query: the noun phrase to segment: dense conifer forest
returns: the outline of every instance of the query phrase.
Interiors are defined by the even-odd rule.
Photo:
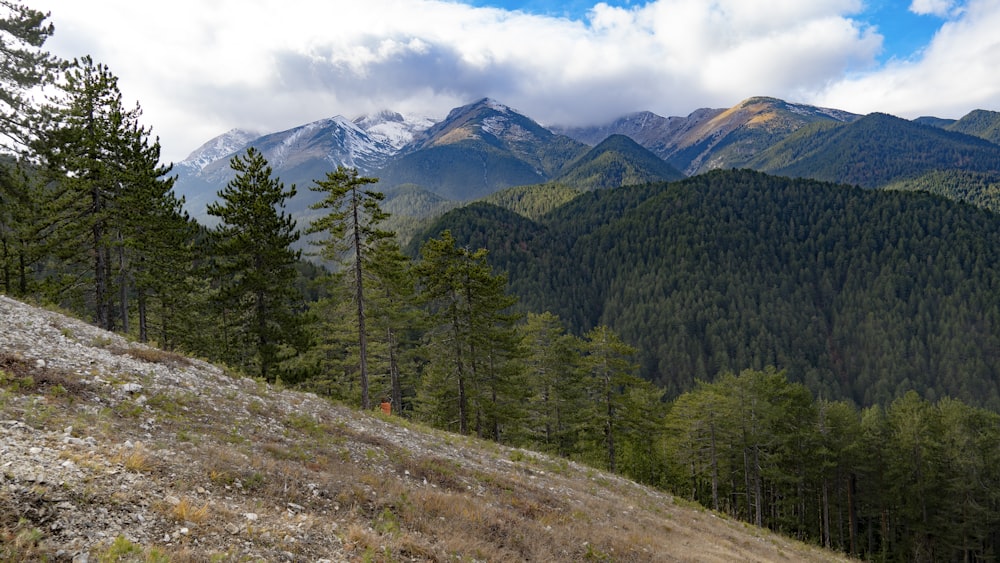
[[[823,397],[850,400],[860,405],[886,404],[912,389],[929,398],[952,397],[983,407],[1000,408],[998,321],[998,223],[992,213],[925,194],[869,191],[808,180],[778,178],[751,171],[719,171],[680,182],[584,194],[535,222],[494,206],[471,205],[442,218],[437,228],[448,228],[460,241],[491,249],[490,261],[510,276],[511,288],[526,311],[549,310],[563,318],[571,331],[584,331],[601,323],[612,327],[638,349],[642,375],[662,386],[672,397],[691,388],[696,380],[712,380],[721,372],[778,366]]]
[[[0,291],[18,298],[57,306],[138,340],[204,357],[264,381],[294,386],[364,408],[391,401],[395,414],[460,433],[558,455],[630,476],[748,522],[874,561],[990,560],[1000,549],[1000,224],[987,210],[921,192],[881,191],[741,170],[716,171],[679,181],[581,192],[558,184],[516,189],[450,212],[402,247],[372,179],[340,167],[307,186],[285,186],[253,147],[230,160],[235,175],[208,211],[221,222],[210,229],[191,221],[173,191],[170,167],[160,164],[159,146],[139,107],[124,102],[111,69],[89,58],[59,64],[44,57],[26,60],[36,71],[15,87],[51,79],[57,94],[35,107],[21,99],[6,115],[4,135],[17,141],[0,169]],[[309,224],[300,224],[284,208],[298,188],[324,193]],[[999,152],[983,140],[958,148],[961,157]],[[24,27],[37,30],[45,18],[28,10]],[[292,248],[304,232],[314,236],[306,253]],[[22,39],[38,49],[47,34]],[[414,201],[440,205],[414,190]]]

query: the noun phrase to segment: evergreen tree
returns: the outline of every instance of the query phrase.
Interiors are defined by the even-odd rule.
[[[588,422],[584,415],[587,411],[582,357],[583,342],[577,337],[567,334],[559,318],[550,312],[539,314],[529,314],[521,330],[528,353],[525,363],[527,386],[531,394],[528,400],[528,421],[525,438],[534,448],[566,457],[576,454],[578,450],[578,435]]]
[[[37,234],[37,226],[43,221],[40,210],[42,194],[39,177],[36,171],[28,168],[23,160],[16,163],[0,163],[0,285],[5,293],[22,296],[28,294],[34,287],[32,269],[41,258],[41,242]]]
[[[520,340],[513,325],[518,317],[507,312],[517,299],[506,294],[506,275],[494,275],[486,260],[486,250],[473,251],[457,247],[450,232],[444,231],[439,239],[430,239],[421,249],[422,260],[416,266],[420,290],[420,299],[428,309],[430,328],[428,332],[428,363],[421,391],[421,408],[424,416],[436,424],[447,427],[457,424],[457,431],[468,434],[471,422],[479,435],[500,439],[501,419],[518,414],[515,383],[520,374],[510,363],[521,357]]]
[[[31,140],[33,127],[29,118],[34,108],[28,90],[49,80],[59,65],[59,61],[41,48],[54,31],[54,26],[46,21],[50,15],[28,7],[16,0],[0,0],[0,145],[7,149],[25,149]]]
[[[272,170],[263,155],[251,146],[244,155],[234,155],[230,164],[236,175],[218,195],[221,201],[208,205],[208,213],[219,218],[220,222],[215,232],[214,255],[217,260],[215,273],[220,286],[219,298],[222,310],[226,359],[232,361],[269,381],[276,380],[273,370],[281,358],[282,347],[286,345],[300,346],[302,337],[298,314],[302,299],[294,284],[296,277],[295,264],[301,254],[290,247],[299,239],[294,219],[284,212],[285,201],[297,193],[294,186],[287,190],[281,182],[272,176]]]
[[[54,185],[44,193],[46,220],[37,229],[40,237],[46,239],[50,253],[65,261],[64,272],[79,278],[85,274],[74,265],[83,256],[90,260],[88,279],[93,295],[87,299],[99,326],[111,330],[119,328],[129,331],[130,298],[136,291],[136,273],[156,259],[161,265],[145,279],[158,278],[165,272],[184,270],[178,260],[165,263],[158,256],[163,248],[177,244],[177,240],[164,240],[164,230],[189,232],[178,201],[171,192],[173,179],[164,178],[171,168],[159,164],[160,148],[158,141],[150,141],[151,130],[138,124],[142,111],[138,104],[130,109],[125,107],[115,77],[107,67],[86,57],[73,62],[60,85],[64,95],[54,98],[46,110],[45,128],[40,131],[34,146],[43,159]],[[71,277],[68,282],[58,284],[60,289],[71,289],[76,283]]]
[[[594,404],[592,429],[601,433],[598,441],[603,445],[606,467],[613,472],[618,472],[619,442],[625,433],[624,420],[629,411],[627,399],[629,390],[643,383],[635,374],[638,368],[629,360],[637,351],[621,341],[620,337],[608,327],[602,325],[591,330],[584,337],[585,362],[589,373],[591,400]]]
[[[377,337],[373,339],[377,346],[374,356],[381,359],[380,364],[388,376],[388,392],[381,394],[387,395],[397,412],[403,413],[407,407],[404,401],[404,385],[408,386],[407,399],[412,395],[414,381],[404,381],[402,363],[413,355],[423,317],[416,305],[415,277],[412,261],[402,252],[396,238],[383,238],[372,249],[369,271],[373,274],[372,281],[368,286],[371,290],[369,313],[371,333]]]
[[[336,171],[328,173],[324,180],[319,180],[309,189],[325,194],[322,200],[310,206],[311,209],[326,210],[327,214],[312,221],[306,233],[324,233],[327,237],[317,242],[321,247],[321,256],[338,263],[349,271],[349,275],[341,278],[347,280],[351,297],[355,307],[353,316],[356,323],[361,401],[361,408],[368,410],[371,405],[369,390],[368,348],[369,338],[366,315],[369,299],[366,290],[367,280],[372,274],[375,249],[381,242],[394,237],[393,233],[379,229],[378,225],[388,217],[378,203],[384,199],[383,193],[367,189],[363,186],[377,183],[378,179],[359,176],[358,170],[338,166]]]

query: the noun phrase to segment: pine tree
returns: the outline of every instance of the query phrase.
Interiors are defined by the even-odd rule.
[[[642,382],[635,374],[638,367],[629,360],[638,352],[623,342],[617,334],[608,327],[602,325],[591,330],[584,336],[585,344],[586,364],[591,382],[589,387],[594,408],[593,415],[594,429],[601,432],[600,441],[603,445],[605,466],[614,473],[618,470],[618,441],[621,437],[623,428],[621,427],[626,407],[626,390]]]
[[[369,313],[371,333],[378,336],[374,339],[379,347],[383,368],[388,374],[388,396],[396,412],[403,413],[407,406],[404,402],[404,383],[412,387],[413,382],[404,382],[402,364],[413,352],[423,318],[421,312],[416,306],[415,278],[412,261],[401,250],[396,238],[386,238],[380,240],[372,249],[369,271],[373,273],[372,282],[368,286],[371,290]]]
[[[321,249],[321,256],[338,263],[349,271],[349,275],[341,278],[347,280],[351,297],[355,307],[354,318],[356,323],[361,397],[361,408],[368,410],[371,406],[369,389],[367,308],[370,300],[365,288],[373,273],[373,261],[376,247],[384,241],[394,237],[394,233],[379,229],[378,225],[389,216],[378,205],[384,198],[383,193],[367,189],[363,186],[377,183],[378,179],[360,176],[357,170],[338,166],[336,171],[328,173],[324,180],[317,180],[311,190],[325,194],[324,199],[310,206],[311,209],[326,210],[327,214],[312,221],[306,233],[325,233],[326,237],[317,242]]]
[[[428,364],[421,392],[421,405],[424,415],[436,424],[447,427],[457,423],[459,433],[468,434],[473,423],[478,435],[501,439],[501,416],[517,415],[513,398],[517,385],[511,385],[521,374],[509,364],[522,356],[520,340],[513,325],[518,317],[507,312],[517,299],[506,294],[506,275],[494,275],[487,262],[485,248],[474,251],[457,247],[450,231],[444,231],[439,239],[430,239],[421,249],[422,260],[417,264],[421,301],[427,306],[430,326],[428,333]]]
[[[586,398],[582,365],[583,343],[578,337],[567,335],[559,317],[548,312],[540,314],[529,314],[525,323],[520,328],[529,354],[525,360],[526,384],[531,393],[527,403],[529,412],[525,438],[529,444],[540,450],[568,457],[577,452],[577,435],[586,423],[584,402]]]
[[[220,222],[214,234],[214,256],[218,261],[215,274],[220,285],[219,297],[222,308],[226,358],[269,381],[276,380],[274,369],[280,360],[283,345],[301,345],[302,333],[297,315],[302,299],[293,283],[296,277],[295,264],[301,253],[291,248],[299,238],[294,219],[284,211],[285,201],[296,194],[295,185],[286,190],[283,184],[272,176],[272,170],[263,155],[251,146],[244,155],[236,155],[231,160],[231,167],[237,174],[219,194],[220,201],[208,205],[208,213],[219,218]]]
[[[67,273],[73,274],[79,257],[88,257],[91,263],[88,276],[93,295],[88,299],[98,325],[106,329],[129,328],[131,296],[135,288],[131,260],[153,255],[164,245],[157,243],[156,227],[168,219],[163,210],[174,220],[179,219],[181,203],[171,194],[172,180],[164,178],[170,169],[159,164],[160,147],[158,141],[150,141],[151,130],[138,124],[142,113],[140,106],[126,108],[117,85],[117,79],[106,66],[85,57],[73,62],[60,85],[63,95],[53,98],[45,109],[44,126],[34,144],[56,186],[45,192],[47,219],[38,229],[40,237],[45,238],[51,252],[65,261]],[[178,269],[175,262],[160,270]],[[72,281],[58,284],[67,289],[73,285]]]
[[[14,162],[0,164],[0,285],[5,293],[23,296],[35,288],[32,269],[42,257],[42,243],[37,235],[37,226],[43,222],[40,209],[43,193],[37,171],[22,161]]]
[[[32,136],[33,126],[30,119],[34,106],[28,93],[32,88],[49,80],[60,64],[58,60],[42,49],[43,45],[54,32],[54,26],[46,21],[50,15],[28,7],[15,0],[0,0],[0,140],[0,145],[7,149],[14,149],[18,152],[27,147]]]

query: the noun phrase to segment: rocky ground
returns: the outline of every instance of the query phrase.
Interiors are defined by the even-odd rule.
[[[267,385],[195,359],[136,344],[77,320],[0,296],[0,560],[105,561],[772,561],[841,560],[833,555],[676,501],[668,495],[577,464],[424,428],[395,417],[360,412],[308,394]]]

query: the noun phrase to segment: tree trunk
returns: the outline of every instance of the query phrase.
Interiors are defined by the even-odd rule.
[[[357,311],[356,310],[359,335],[359,363],[361,394],[361,408],[367,411],[370,407],[367,354],[367,340],[365,312],[365,301],[363,287],[363,255],[361,241],[361,230],[359,212],[361,204],[357,187],[352,187],[351,191],[352,197],[351,203],[353,219],[353,244],[355,253],[354,274],[356,287],[355,292]]]
[[[139,341],[143,343],[148,342],[147,317],[147,303],[145,291],[140,288],[137,291],[137,305],[138,319]],[[166,347],[167,343],[165,341],[160,343],[161,346]]]
[[[848,485],[847,489],[848,497],[849,542],[849,555],[854,556],[857,552],[857,516],[855,503],[856,489],[856,477],[854,473],[850,473],[848,480]]]
[[[127,280],[128,276],[127,271],[127,260],[124,245],[119,234],[119,246],[118,250],[119,266],[119,303],[122,326],[122,331],[127,334],[130,329],[129,316],[128,285]]]
[[[712,479],[711,487],[713,510],[719,511],[718,482],[719,476],[717,448],[714,420],[710,420],[711,453]]]
[[[614,436],[614,409],[612,401],[612,392],[609,380],[606,385],[607,416],[606,431],[608,462],[609,471],[616,474],[616,456]]]
[[[364,305],[362,268],[360,260],[360,250],[355,261],[356,303],[356,311],[359,336],[359,363],[361,394],[361,409],[368,410],[371,405],[369,393],[369,386],[367,356],[367,342],[365,309]]]
[[[397,410],[402,411],[402,396],[399,367],[397,353],[397,342],[396,335],[390,327],[387,337],[389,348],[389,354],[391,389],[391,400]]]
[[[94,246],[95,298],[95,305],[96,321],[99,327],[107,330],[111,330],[110,323],[110,318],[106,294],[108,289],[106,261],[106,254],[102,244],[102,230],[99,223],[95,223],[92,229],[93,242]]]

